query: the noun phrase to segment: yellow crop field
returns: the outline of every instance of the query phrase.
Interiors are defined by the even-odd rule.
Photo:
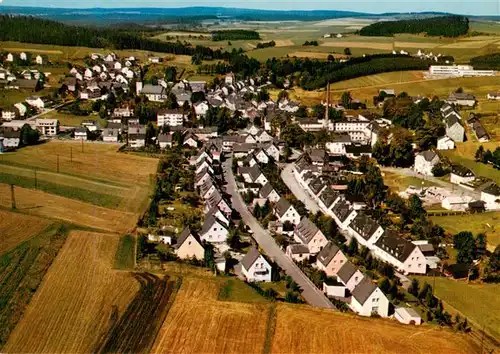
[[[215,281],[192,278],[185,278],[173,305],[160,331],[152,350],[153,353],[262,353],[266,335],[267,320],[269,308],[269,304],[250,304],[231,302],[224,302],[216,300],[219,289],[219,283]]]
[[[45,277],[40,287],[28,307],[22,319],[11,335],[3,351],[7,353],[21,352],[72,353],[86,353],[93,352],[96,345],[109,329],[113,316],[120,316],[139,289],[139,283],[128,273],[111,270],[119,237],[113,235],[99,234],[87,232],[72,232]]]
[[[0,255],[23,242],[38,234],[45,229],[51,224],[51,221],[37,217],[11,212],[4,210],[0,210]]]
[[[94,205],[34,190],[19,187],[15,187],[16,206],[21,212],[67,221],[79,225],[103,230],[110,232],[124,233],[133,229],[138,218],[138,214],[99,207]],[[5,184],[0,184],[0,206],[11,208],[10,186]]]
[[[449,330],[426,326],[419,327],[402,325],[394,321],[357,317],[341,313],[298,306],[278,304],[277,309],[277,319],[271,353],[295,353],[393,353],[477,353],[477,349],[469,341],[468,337],[453,332]]]

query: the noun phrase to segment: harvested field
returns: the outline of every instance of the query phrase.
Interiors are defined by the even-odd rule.
[[[96,345],[108,331],[113,321],[121,315],[139,289],[139,284],[130,274],[111,270],[118,241],[118,236],[83,232],[72,232],[45,277],[41,286],[36,293],[18,325],[15,329],[3,351],[7,352],[86,353],[95,351]]]
[[[62,220],[79,225],[111,232],[124,233],[134,228],[139,215],[134,213],[115,210],[99,207],[86,203],[30,189],[15,187],[16,204],[18,209],[24,213]],[[10,190],[10,186],[5,184],[0,184],[0,206],[11,208]]]
[[[321,46],[347,48],[345,47],[354,48],[379,49],[380,50],[393,50],[393,44],[391,43],[364,42],[350,41],[328,41],[321,43]]]
[[[51,221],[37,217],[11,212],[4,210],[0,210],[0,255],[38,234],[48,227],[51,223]]]
[[[278,353],[338,353],[470,353],[477,353],[478,348],[473,346],[466,335],[454,333],[450,330],[424,325],[420,327],[402,325],[394,321],[357,317],[336,312],[286,304],[277,304],[277,319],[271,353]]]
[[[428,49],[436,47],[440,45],[437,43],[427,42],[410,42],[396,41],[394,44],[395,47],[411,48],[422,49]]]
[[[194,278],[185,278],[174,303],[160,331],[152,350],[155,353],[262,353],[266,337],[266,331],[269,305],[237,303],[233,302],[222,302],[216,300],[219,289],[218,282],[210,280],[202,280]]]
[[[289,40],[274,40],[276,44],[276,47],[282,47],[293,46],[295,45],[293,41],[288,39]],[[262,41],[265,42],[267,41]]]
[[[496,39],[492,40],[482,41],[461,41],[453,43],[440,46],[439,48],[458,49],[476,49],[481,48],[494,43],[498,40]]]

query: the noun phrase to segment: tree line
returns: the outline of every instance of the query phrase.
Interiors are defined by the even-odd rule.
[[[495,70],[500,69],[500,53],[491,53],[493,54],[488,54],[471,58],[470,60],[470,64],[473,65],[475,69],[479,69],[486,70],[490,69]]]
[[[250,30],[234,29],[230,30],[217,31],[212,32],[212,41],[235,40],[259,40],[260,36],[258,32]]]
[[[197,56],[206,60],[219,59],[228,60],[231,54],[219,49],[215,50],[202,46],[194,47],[186,42],[164,42],[150,38],[151,33],[139,33],[107,28],[94,28],[78,26],[72,26],[49,20],[32,17],[2,15],[0,19],[0,41],[14,41],[65,46],[79,46],[95,48],[134,49],[175,54]]]
[[[461,16],[441,16],[439,17],[412,19],[406,20],[377,22],[362,28],[359,32],[360,35],[365,36],[392,36],[398,33],[411,33],[416,34],[421,33],[425,33],[430,36],[456,37],[467,34],[469,27],[469,22],[468,18]]]

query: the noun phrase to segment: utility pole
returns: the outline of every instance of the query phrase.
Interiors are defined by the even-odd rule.
[[[57,173],[59,173],[59,154],[57,154]]]
[[[35,189],[37,189],[37,170],[35,167],[34,172],[35,185]]]
[[[14,184],[12,184],[10,185],[11,191],[11,202],[12,210],[15,210],[16,208],[15,193]]]

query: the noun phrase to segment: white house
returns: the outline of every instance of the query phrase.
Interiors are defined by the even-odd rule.
[[[148,84],[144,85],[141,89],[141,84],[138,82],[136,83],[137,89],[140,93],[145,95],[150,101],[156,102],[160,102],[165,101],[167,97],[166,92],[164,87],[160,85],[154,85]]]
[[[342,252],[337,245],[332,242],[328,242],[318,254],[316,261],[316,267],[319,269],[324,271],[329,277],[336,276],[341,267],[348,261],[346,256]]]
[[[74,136],[75,140],[82,140],[86,141],[87,139],[87,129],[84,127],[78,127],[76,128],[75,129]]]
[[[42,135],[47,136],[56,136],[59,132],[59,121],[56,119],[36,119],[36,124],[35,122],[36,127]]]
[[[108,128],[104,128],[102,134],[102,138],[104,142],[113,143],[117,143],[119,138],[119,129]]]
[[[206,214],[206,218],[207,217],[210,215],[211,215],[216,218],[216,219],[227,227],[229,227],[230,223],[230,218],[216,206],[213,207],[213,208],[209,210]]]
[[[12,62],[14,61],[14,57],[12,53],[8,53],[6,57],[6,61],[8,62]]]
[[[43,99],[37,96],[32,96],[25,99],[26,103],[30,104],[29,105],[38,109],[42,109],[45,107],[45,103]]]
[[[9,130],[11,129],[0,132],[0,137],[4,139],[0,140],[0,144],[5,148],[18,148],[20,144],[21,140],[21,130]]]
[[[455,148],[455,144],[453,140],[449,137],[447,136],[443,136],[437,140],[437,150],[448,150],[453,149]]]
[[[401,237],[391,230],[386,230],[375,245],[373,250],[376,257],[394,266],[396,270],[405,274],[425,274],[427,269],[427,264],[426,259],[420,248],[411,242]]]
[[[389,301],[383,292],[374,284],[373,284],[369,278],[364,278],[352,291],[350,307],[353,311],[362,316],[370,316],[374,313],[382,317],[388,317],[389,313]]]
[[[198,102],[194,104],[193,105],[196,115],[199,118],[205,116],[208,111],[210,107],[207,102],[203,102],[205,101],[201,102]]]
[[[300,222],[300,216],[296,210],[285,198],[281,197],[279,201],[275,204],[274,209],[274,214],[281,223],[288,221],[294,225],[298,225]]]
[[[433,176],[432,169],[440,160],[439,156],[433,151],[428,150],[422,152],[418,154],[415,158],[414,170],[418,173],[428,176]]]
[[[36,64],[41,65],[43,64],[43,58],[39,55],[37,55],[35,59]]]
[[[157,116],[157,123],[159,127],[162,126],[182,126],[184,122],[184,113],[182,110],[172,109],[163,109],[158,111]]]
[[[442,200],[441,205],[444,209],[456,211],[465,211],[469,208],[469,204],[473,199],[472,197],[466,196],[449,196]]]
[[[175,250],[178,257],[182,259],[188,259],[195,258],[199,260],[203,260],[205,251],[203,246],[201,243],[197,234],[192,232],[189,228],[185,228],[178,238],[175,246]]]
[[[280,200],[280,196],[271,184],[268,182],[263,186],[259,192],[260,197],[264,198],[268,200],[272,203],[276,203]]]
[[[348,290],[352,292],[357,285],[361,282],[364,277],[361,271],[354,266],[351,262],[347,261],[338,271],[336,275],[338,281],[342,282],[346,286]]]
[[[264,185],[268,183],[268,180],[257,165],[255,165],[247,168],[242,166],[239,170],[241,175],[247,183],[257,183],[263,186]]]
[[[159,134],[158,138],[158,142],[161,150],[162,149],[171,148],[173,145],[172,139],[172,135],[168,134]]]
[[[208,242],[213,243],[217,243],[226,242],[228,235],[228,231],[224,223],[216,219],[213,215],[208,215],[210,216],[206,217],[201,231],[200,232],[200,240]]]
[[[328,241],[322,231],[310,220],[306,217],[303,217],[298,225],[294,231],[294,240],[308,247],[310,254],[316,254],[322,250],[326,245]]]
[[[241,270],[247,281],[252,282],[272,282],[272,268],[268,261],[261,255],[255,247],[252,247],[249,252],[245,255],[241,261]]]
[[[349,234],[355,237],[359,244],[366,247],[371,248],[378,240],[382,235],[384,233],[384,229],[375,221],[363,213],[359,213],[349,225],[348,230]]]
[[[24,61],[28,60],[27,59],[27,54],[25,52],[21,52],[20,55],[20,59]]]
[[[471,170],[464,166],[460,165],[452,165],[452,170],[450,174],[450,182],[456,184],[464,184],[469,183],[475,180],[475,175]]]
[[[270,161],[269,156],[267,155],[263,149],[258,149],[254,151],[253,154],[259,163],[266,164],[268,164]]]
[[[302,244],[292,244],[287,246],[285,254],[291,259],[296,262],[301,262],[308,259],[311,255],[307,246]]]
[[[17,103],[13,106],[18,110],[20,117],[24,117],[26,115],[27,111],[27,107],[22,103]]]
[[[413,309],[408,307],[408,308],[404,307],[400,307],[395,309],[394,317],[397,320],[401,323],[406,324],[417,325],[421,325],[422,320],[419,314]]]
[[[5,120],[10,121],[15,119],[16,117],[16,110],[14,109],[5,109],[3,110],[2,111],[2,119]]]
[[[500,209],[500,188],[497,184],[493,184],[481,191],[481,200],[485,202],[485,208],[488,210],[496,210]]]

